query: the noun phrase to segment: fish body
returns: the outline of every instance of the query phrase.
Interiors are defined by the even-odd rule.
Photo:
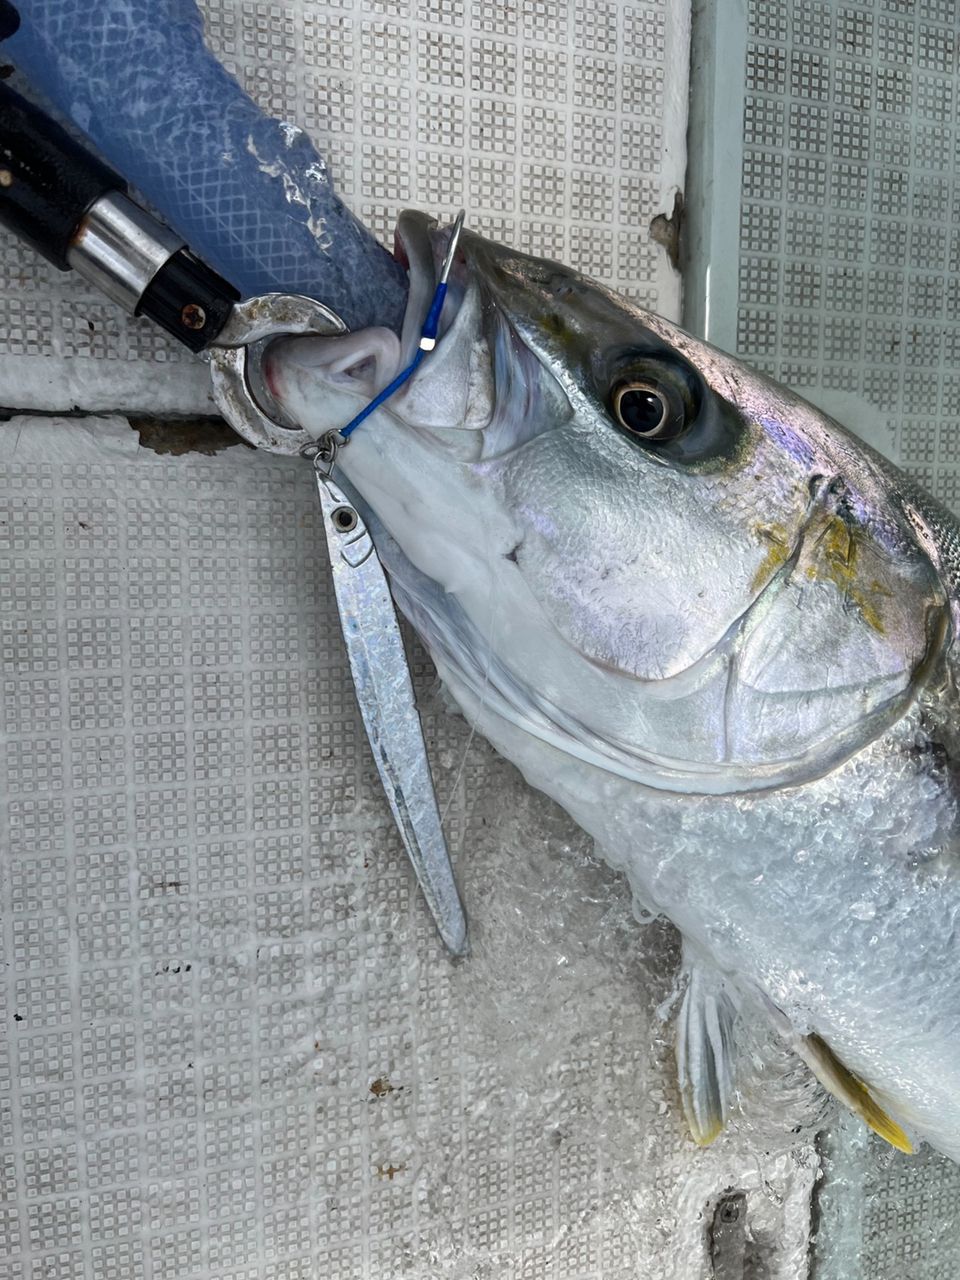
[[[362,503],[398,602],[423,639],[447,688],[473,726],[585,829],[647,908],[664,914],[682,931],[688,983],[678,1026],[678,1065],[685,1110],[695,1137],[706,1143],[722,1128],[733,1100],[736,1014],[744,1006],[762,1010],[830,1088],[899,1147],[920,1136],[960,1160],[960,871],[957,842],[957,640],[960,533],[952,517],[880,456],[786,389],[568,268],[464,235],[439,346],[413,378],[354,435],[337,464]],[[276,398],[311,432],[336,430],[411,360],[446,238],[421,215],[403,215],[397,253],[409,265],[410,299],[401,338],[383,330],[277,344],[267,370]]]

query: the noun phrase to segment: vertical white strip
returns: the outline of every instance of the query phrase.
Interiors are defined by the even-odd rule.
[[[686,198],[683,324],[693,333],[730,352],[736,349],[741,178],[743,162],[742,122],[747,36],[746,0],[694,0],[690,78],[689,164]]]
[[[689,110],[691,83],[691,5],[670,0],[665,6],[664,52],[663,145],[661,169],[658,177],[660,196],[660,212],[669,217],[673,214],[675,194],[684,192],[687,175]],[[673,268],[663,252],[657,258],[657,277],[658,311],[669,318],[680,317],[682,313],[682,291],[685,287],[681,274]]]

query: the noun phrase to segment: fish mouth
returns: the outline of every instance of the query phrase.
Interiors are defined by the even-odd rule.
[[[440,227],[434,219],[417,212],[404,212],[398,221],[395,234],[395,258],[409,274],[408,299],[399,339],[394,330],[376,326],[334,336],[307,335],[278,337],[264,351],[260,375],[273,406],[315,436],[337,429],[337,417],[345,423],[404,374],[390,400],[390,408],[406,418],[410,426],[440,427],[465,425],[449,413],[451,395],[434,395],[435,406],[422,388],[425,374],[437,385],[444,367],[453,365],[451,347],[470,353],[479,327],[479,296],[465,255],[460,251],[451,265],[434,343],[429,347],[429,359],[422,361],[422,338],[454,227]],[[447,382],[456,385],[456,371],[448,368]],[[469,362],[461,353],[461,364]]]
[[[395,383],[384,409],[396,425],[459,463],[476,463],[514,448],[539,429],[537,409],[547,397],[538,359],[516,331],[508,308],[490,287],[490,266],[500,249],[470,231],[462,231],[449,270],[434,342],[425,342],[423,332],[436,297],[455,226],[440,226],[435,219],[416,210],[401,213],[395,232],[395,257],[408,273],[408,299],[399,339],[395,331],[378,326],[333,337],[308,335],[275,339],[263,358],[263,378],[276,405],[312,435],[320,436],[347,422]]]

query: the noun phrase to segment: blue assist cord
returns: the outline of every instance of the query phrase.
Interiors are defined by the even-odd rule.
[[[362,422],[372,414],[406,382],[410,379],[426,355],[436,347],[440,319],[448,287],[448,281],[465,215],[462,210],[456,219],[431,305],[422,329],[418,348],[411,363],[403,370],[337,434],[345,441]]]

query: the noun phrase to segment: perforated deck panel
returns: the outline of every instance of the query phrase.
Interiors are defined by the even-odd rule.
[[[236,448],[214,458],[145,452],[124,420],[19,420],[0,428],[0,567],[3,573],[0,793],[5,1034],[0,1046],[0,1111],[3,1139],[0,1276],[103,1280],[210,1278],[550,1277],[554,1280],[708,1280],[711,1216],[729,1187],[745,1191],[756,1257],[780,1280],[805,1276],[818,1104],[789,1054],[747,1038],[744,1113],[714,1148],[700,1153],[686,1134],[677,1098],[670,1025],[677,951],[672,929],[634,920],[625,884],[594,861],[587,838],[446,710],[428,663],[414,643],[413,667],[441,804],[470,919],[472,955],[455,965],[441,949],[390,820],[362,734],[336,621],[310,469]]]
[[[723,3],[701,4],[696,25],[699,74],[692,81],[693,260],[686,293],[686,321],[693,328],[806,395],[900,464],[955,510],[960,510],[960,225],[956,178],[960,81],[956,60],[957,8],[948,0],[902,5],[879,0]],[[844,1125],[826,1171],[823,1228],[817,1234],[818,1276],[847,1280],[924,1280],[956,1273],[960,1264],[956,1166],[928,1153],[912,1161],[895,1158],[879,1143],[861,1144]]]

